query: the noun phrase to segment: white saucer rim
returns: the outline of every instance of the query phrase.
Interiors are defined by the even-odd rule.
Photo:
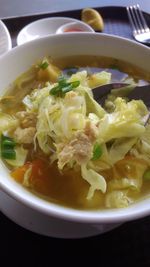
[[[62,25],[56,30],[56,34],[65,33],[64,29],[67,28],[68,28],[73,25],[74,26],[75,24],[75,28],[77,24],[77,27],[81,28],[83,32],[89,32],[93,33],[95,32],[93,28],[89,25],[86,23],[82,21],[74,22],[75,21],[67,23],[66,23]],[[75,30],[74,33],[76,32]]]
[[[12,42],[10,34],[7,27],[6,26],[2,20],[0,20],[0,27],[2,27],[4,31],[5,37],[7,41],[7,44],[5,48],[5,52],[1,54],[0,55],[0,56],[12,49]]]
[[[26,29],[32,26],[37,23],[44,21],[47,21],[60,20],[68,19],[68,22],[65,23],[74,22],[80,22],[80,20],[78,19],[73,18],[69,17],[47,17],[49,18],[44,18],[36,20],[24,26],[19,32],[16,39],[17,46],[19,46],[27,42],[21,43],[20,42],[20,37],[24,31]],[[44,35],[43,37],[45,37]],[[62,24],[63,26],[63,23]]]

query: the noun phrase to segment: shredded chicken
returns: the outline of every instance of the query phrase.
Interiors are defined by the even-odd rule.
[[[75,92],[73,91],[68,92],[65,96],[65,101],[66,99],[69,100],[79,95]]]
[[[36,126],[37,118],[35,113],[27,112],[25,111],[21,111],[16,113],[16,117],[19,119],[21,128],[24,128],[22,129],[30,127],[34,127]]]
[[[95,124],[94,125],[91,121],[87,121],[85,127],[85,132],[84,130],[85,134],[86,135],[87,135],[91,142],[92,142],[96,141],[98,133],[98,129]]]
[[[14,135],[14,137],[17,142],[17,143],[26,144],[30,144],[34,141],[33,140],[36,130],[36,128],[32,127],[30,127],[23,129],[19,127],[15,130]]]
[[[61,170],[69,161],[74,160],[80,165],[87,162],[92,156],[92,145],[88,136],[83,133],[79,132],[78,132],[75,137],[75,138],[71,140],[68,144],[65,145],[60,153],[59,152],[58,166]],[[60,146],[59,147],[60,149]]]

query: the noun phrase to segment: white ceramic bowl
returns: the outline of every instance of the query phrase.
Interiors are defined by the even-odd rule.
[[[11,199],[7,204],[7,208],[5,205],[6,202],[1,199],[0,206],[4,213],[6,214],[18,223],[34,231],[50,235],[60,237],[73,237],[88,236],[99,232],[103,232],[115,226],[114,224],[123,223],[123,222],[139,218],[150,214],[150,198],[148,199],[142,200],[124,209],[99,210],[93,211],[84,211],[67,208],[51,203],[39,198],[26,190],[26,189],[14,181],[10,176],[8,171],[1,162],[0,165],[0,184],[1,190],[8,194],[11,198],[15,199],[14,210],[15,210],[16,205],[22,205],[20,209],[22,214],[21,218],[18,216],[16,210],[12,218],[12,210],[9,208],[11,204]],[[144,71],[149,71],[150,53],[150,49],[133,41],[118,37],[102,34],[78,33],[54,35],[33,41],[13,49],[5,55],[0,58],[0,71],[1,75],[0,84],[0,94],[4,94],[4,89],[19,75],[30,67],[37,60],[47,55],[51,55],[56,58],[64,56],[81,55],[92,55],[112,57],[129,62],[141,67]],[[44,226],[45,225],[44,220],[49,221],[49,230],[45,233]],[[40,216],[40,220],[44,222],[37,226],[35,226],[37,218],[36,216]],[[51,220],[56,220],[57,229],[52,227]],[[87,226],[91,227],[91,232],[86,231],[82,232],[85,224],[85,230]],[[63,222],[67,222],[67,228],[63,227]],[[75,227],[79,227],[77,234]],[[97,227],[97,232],[94,232],[95,227]],[[36,213],[35,217],[31,216]],[[68,229],[70,229],[69,235],[68,233]]]

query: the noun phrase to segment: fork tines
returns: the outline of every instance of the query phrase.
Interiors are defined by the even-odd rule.
[[[127,12],[129,19],[130,22],[132,26],[133,30],[135,34],[139,33],[143,33],[150,32],[150,30],[147,24],[143,14],[141,10],[140,9],[139,5],[137,4],[138,5],[128,6],[127,8]]]

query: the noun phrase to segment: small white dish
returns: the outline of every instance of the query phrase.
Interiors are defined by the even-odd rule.
[[[25,43],[39,38],[53,34],[55,34],[58,28],[63,25],[72,22],[79,22],[79,20],[71,18],[63,17],[53,17],[51,18],[46,18],[35,21],[25,26],[19,33],[17,37],[17,45],[21,45]]]
[[[75,22],[67,23],[61,26],[57,29],[56,34],[66,33],[71,32],[91,32],[91,33],[95,31],[87,24],[81,21],[82,22]]]
[[[10,35],[8,30],[4,23],[0,20],[0,56],[5,53],[9,51],[12,48],[12,44]]]

